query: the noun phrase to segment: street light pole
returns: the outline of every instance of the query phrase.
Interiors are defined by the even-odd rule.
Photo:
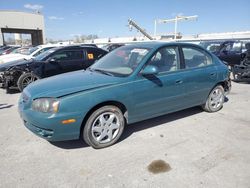
[[[154,37],[156,37],[157,24],[157,19],[155,19],[154,24]]]
[[[175,33],[174,38],[176,41],[177,35],[177,22],[178,16],[176,16],[175,19],[175,32],[174,35]]]
[[[178,21],[184,21],[191,20],[195,20],[199,17],[196,15],[193,16],[177,16],[173,19],[159,19],[157,20],[156,18],[155,23],[155,34],[156,36],[156,31],[157,23],[168,23],[173,22],[175,23],[174,36],[175,41],[177,38],[177,31]]]

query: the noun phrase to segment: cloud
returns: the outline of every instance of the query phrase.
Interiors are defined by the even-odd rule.
[[[64,20],[64,18],[62,17],[52,16],[48,16],[48,19],[53,20]]]
[[[80,11],[78,12],[72,13],[73,16],[77,16],[84,15],[84,12]]]
[[[24,7],[28,9],[35,10],[39,10],[43,9],[44,6],[43,5],[35,4],[25,4]]]

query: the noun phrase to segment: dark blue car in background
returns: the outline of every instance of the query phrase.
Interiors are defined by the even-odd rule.
[[[246,49],[245,44],[249,42],[249,41],[232,40],[228,41],[218,40],[216,41],[211,41],[201,42],[201,46],[213,53],[220,59],[225,62],[230,66],[232,67],[235,65],[239,65],[244,58],[245,56]]]

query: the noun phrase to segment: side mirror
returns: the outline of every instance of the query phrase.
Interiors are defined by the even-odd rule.
[[[142,75],[155,75],[159,73],[159,71],[157,67],[153,65],[147,65],[141,72]]]
[[[223,54],[227,54],[229,52],[225,49],[223,49],[222,52]]]
[[[53,63],[59,62],[55,59],[53,58],[51,58],[51,60],[50,58],[48,62]]]

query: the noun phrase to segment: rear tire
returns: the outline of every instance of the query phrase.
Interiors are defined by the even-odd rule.
[[[10,94],[11,92],[9,91],[11,91],[9,87],[7,87],[6,90],[6,94]]]
[[[88,119],[83,130],[83,138],[86,143],[96,149],[107,147],[112,145],[117,142],[117,141],[120,137],[124,129],[125,124],[125,120],[123,114],[119,108],[115,106],[105,106],[98,109],[91,114]]]
[[[202,106],[203,110],[204,110],[208,112],[216,112],[220,110],[221,109],[222,109],[225,97],[224,93],[224,89],[221,85],[217,85],[219,86],[214,87],[210,93],[207,99],[205,104]]]
[[[25,87],[26,87],[31,83],[39,79],[39,77],[34,74],[30,72],[26,72],[28,73],[23,73],[19,78],[17,82],[18,89],[22,92]]]

